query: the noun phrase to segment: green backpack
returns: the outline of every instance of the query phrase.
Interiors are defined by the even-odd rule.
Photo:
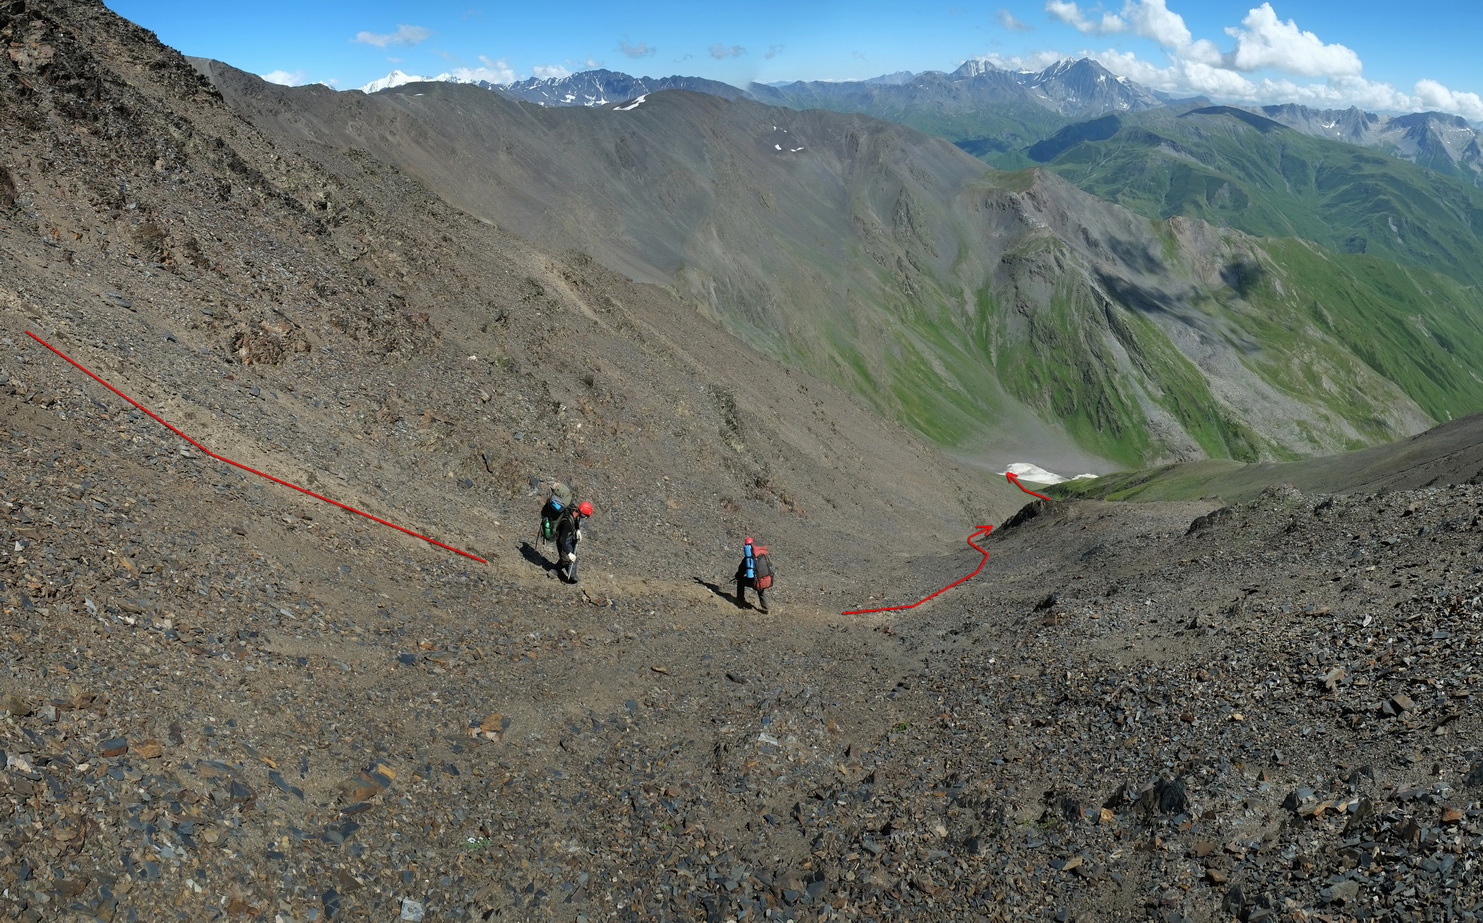
[[[551,541],[555,539],[557,522],[565,512],[565,508],[560,500],[553,496],[548,501],[542,509],[540,536],[543,541]]]

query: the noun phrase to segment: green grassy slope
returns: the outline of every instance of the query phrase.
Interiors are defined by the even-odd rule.
[[[1046,166],[1087,191],[1151,217],[1190,216],[1262,236],[1297,236],[1340,252],[1367,253],[1409,265],[1434,269],[1470,283],[1483,282],[1483,192],[1463,180],[1345,143],[1310,137],[1242,110],[1214,106],[1178,114],[1168,109],[1116,117],[1117,130],[1099,136],[1079,137],[1075,129],[1065,130],[1074,143],[1040,145],[1038,151]]]
[[[839,370],[846,384],[944,446],[970,442],[1013,401],[1065,429],[1084,449],[1124,465],[1188,453],[1249,461],[1286,458],[1386,441],[1483,405],[1483,382],[1469,371],[1483,361],[1483,331],[1472,318],[1483,316],[1475,291],[1445,276],[1361,255],[1337,254],[1298,240],[1230,237],[1228,255],[1217,266],[1198,267],[1211,256],[1180,238],[1167,221],[1141,224],[1144,250],[1157,252],[1147,288],[1114,279],[1068,237],[1034,224],[992,230],[996,243],[939,275],[929,271],[921,240],[902,230],[865,248],[857,265],[916,266],[904,279],[910,298],[900,298],[902,279],[880,269],[873,289],[854,276],[852,316],[872,318],[825,341],[823,367]],[[999,202],[1033,198],[1039,180],[1032,173],[996,174],[983,182],[989,198]],[[1271,395],[1290,403],[1285,432],[1259,411]],[[1409,397],[1427,418],[1407,429],[1393,413]],[[981,276],[970,307],[953,286]],[[1207,351],[1223,356],[1223,369],[1191,358]],[[1194,338],[1201,349],[1180,348]],[[990,236],[983,228],[962,235]]]
[[[262,99],[259,121],[332,150],[356,148],[398,166],[465,211],[516,229],[543,247],[576,249],[641,281],[663,285],[686,307],[724,324],[754,346],[823,375],[948,448],[1009,441],[1064,445],[1123,466],[1202,456],[1280,459],[1395,439],[1483,403],[1476,369],[1483,358],[1483,335],[1469,319],[1483,315],[1478,293],[1455,278],[1368,255],[1347,255],[1290,238],[1262,240],[1181,217],[1143,216],[1083,192],[1046,170],[993,171],[947,142],[876,120],[670,91],[624,111],[523,108],[473,88],[437,84],[371,97],[327,96],[251,83],[244,86]],[[1269,138],[1285,134],[1223,117],[1205,122]],[[300,96],[315,108],[313,120],[284,118]],[[1095,149],[1083,138],[1064,153]],[[1292,223],[1274,210],[1273,227]]]

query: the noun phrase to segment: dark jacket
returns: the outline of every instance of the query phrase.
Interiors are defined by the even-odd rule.
[[[559,548],[575,547],[580,538],[579,534],[582,517],[575,509],[569,507],[557,518],[556,523],[555,538]]]

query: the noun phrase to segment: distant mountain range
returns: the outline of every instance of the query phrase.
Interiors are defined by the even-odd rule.
[[[1283,458],[1386,441],[1483,406],[1483,300],[1483,205],[1476,131],[1462,120],[1433,113],[1398,117],[1287,106],[1256,110],[1163,98],[1084,59],[1025,74],[973,61],[950,73],[903,74],[867,81],[734,87],[676,77],[655,81],[604,71],[502,86],[403,85],[356,102],[354,93],[301,98],[214,71],[216,85],[264,132],[315,149],[362,151],[421,181],[455,207],[518,232],[551,252],[582,252],[635,280],[657,284],[767,352],[849,389],[940,444],[967,450],[1007,427],[1125,464],[1188,457]]]
[[[1462,117],[1436,112],[1416,113],[1387,117],[1365,112],[1356,108],[1341,110],[1315,110],[1295,105],[1263,107],[1260,112],[1269,118],[1308,135],[1343,141],[1381,150],[1394,156],[1441,172],[1458,173],[1476,181],[1483,172],[1483,147],[1478,130]]]
[[[952,72],[899,73],[858,81],[805,81],[774,85],[753,83],[742,89],[721,82],[693,77],[640,78],[609,70],[591,70],[556,78],[535,78],[507,84],[472,81],[505,97],[546,106],[612,106],[661,90],[684,89],[730,99],[741,97],[792,109],[818,109],[868,115],[945,138],[995,166],[1011,170],[1038,162],[1026,152],[1075,122],[1117,113],[1136,113],[1170,107],[1179,110],[1212,105],[1209,100],[1177,100],[1118,76],[1090,59],[1064,60],[1038,72],[1007,71],[982,60],[969,60]],[[1245,109],[1304,134],[1372,148],[1406,161],[1483,184],[1483,142],[1478,129],[1460,117],[1437,112],[1384,116],[1356,109],[1322,110],[1292,104]],[[449,73],[430,78],[394,72],[359,89],[371,93],[415,82],[467,82]]]
[[[1477,231],[1483,224],[1483,191],[1474,185],[1477,151],[1458,144],[1454,162],[1435,134],[1435,124],[1419,117],[1409,120],[1413,149],[1426,152],[1450,169],[1438,169],[1377,154],[1365,147],[1295,130],[1268,117],[1231,106],[1200,106],[1108,115],[1069,126],[1029,149],[1030,157],[1084,190],[1156,219],[1178,215],[1202,219],[1264,237],[1300,237],[1336,251],[1377,255],[1407,265],[1439,270],[1471,285],[1483,285],[1483,258]],[[1314,129],[1347,123],[1352,137],[1366,137],[1375,145],[1398,137],[1394,119],[1386,127],[1351,112],[1342,119],[1314,120]],[[1292,120],[1310,118],[1285,106],[1273,112]]]
[[[815,108],[865,114],[900,123],[925,113],[966,115],[987,108],[1023,107],[1065,118],[1082,118],[1118,111],[1138,111],[1165,106],[1165,101],[1146,89],[1113,74],[1090,60],[1064,61],[1038,73],[1010,72],[981,61],[969,61],[952,73],[928,72],[903,79],[844,82],[811,81],[774,85],[750,84],[747,95],[758,101],[795,109]]]
[[[1022,127],[1088,125],[1047,109],[1046,99],[1081,113],[1094,93],[1115,94],[1125,107],[1104,118],[1145,131],[1128,170],[1147,162],[1172,211],[1150,215],[1151,195],[1131,196],[1126,206],[1086,193],[1058,174],[1075,160],[1017,171],[993,170],[952,143],[873,117],[677,90],[653,93],[599,111],[571,106],[533,106],[469,86],[429,83],[363,96],[274,87],[218,67],[207,68],[231,107],[280,144],[318,156],[347,151],[416,180],[465,213],[515,231],[547,253],[579,252],[633,279],[663,287],[682,304],[782,360],[848,389],[938,443],[971,454],[1010,435],[1130,465],[1193,457],[1284,458],[1392,440],[1483,406],[1483,332],[1470,320],[1483,313],[1477,290],[1450,262],[1483,264],[1483,247],[1455,206],[1469,187],[1455,181],[1428,189],[1420,178],[1438,175],[1337,141],[1306,137],[1258,113],[1191,115],[1187,104],[1161,105],[1082,65],[1055,70],[1028,84],[994,70],[848,88],[880,101],[956,87],[966,112],[977,86],[1015,95]],[[1264,206],[1284,236],[1259,239],[1234,229],[1235,200],[1283,178],[1258,168],[1272,162],[1319,173],[1304,198]],[[1444,245],[1378,240],[1393,214],[1402,237],[1427,229],[1428,208],[1451,207]],[[1360,227],[1378,241],[1363,252],[1302,241],[1286,227],[1311,210],[1298,231],[1343,242]],[[1059,156],[1095,153],[1096,131],[1059,149]],[[1201,148],[1188,135],[1204,130],[1231,140]],[[1373,190],[1404,187],[1393,207]],[[1186,196],[1185,175],[1210,196]],[[1208,212],[1177,210],[1208,201]]]
[[[505,97],[544,106],[561,107],[572,106],[603,107],[628,101],[643,95],[670,89],[683,89],[728,98],[746,95],[745,91],[721,82],[694,77],[673,76],[661,78],[638,77],[603,69],[593,69],[558,78],[534,78],[506,84],[497,84],[482,80],[466,80],[452,74],[424,77],[409,75],[397,70],[385,77],[359,88],[362,92],[371,93],[419,82],[434,82],[472,84],[496,92]]]

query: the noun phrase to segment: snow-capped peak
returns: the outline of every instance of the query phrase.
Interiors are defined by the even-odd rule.
[[[409,75],[397,69],[393,71],[385,77],[370,82],[359,88],[363,92],[369,94],[415,82],[422,82],[434,79],[420,76]]]

